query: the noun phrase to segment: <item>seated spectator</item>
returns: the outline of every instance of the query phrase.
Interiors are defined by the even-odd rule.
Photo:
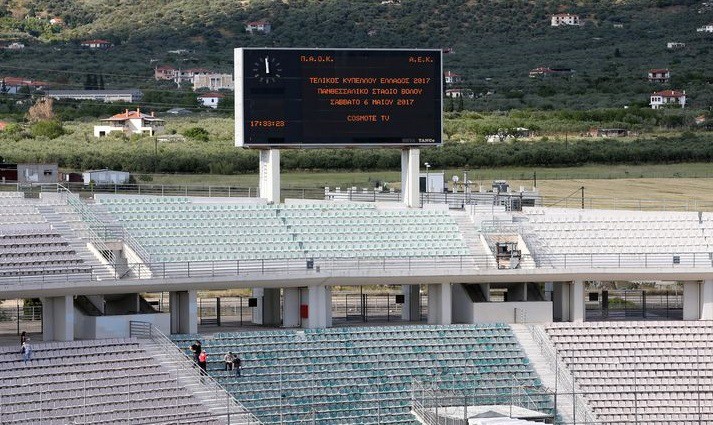
[[[232,352],[228,352],[224,357],[225,367],[224,371],[228,371],[233,370],[233,365],[234,357]]]

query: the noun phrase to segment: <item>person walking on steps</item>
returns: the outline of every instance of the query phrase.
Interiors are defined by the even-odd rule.
[[[202,371],[203,375],[207,373],[207,359],[208,355],[204,349],[203,351],[201,351],[198,357],[198,365]]]
[[[23,358],[24,363],[27,364],[28,361],[31,360],[32,353],[32,349],[29,342],[31,340],[28,338],[26,338],[22,346],[21,351]]]
[[[190,351],[192,352],[193,358],[196,363],[200,363],[198,359],[202,351],[202,346],[200,341],[196,340],[190,347]]]

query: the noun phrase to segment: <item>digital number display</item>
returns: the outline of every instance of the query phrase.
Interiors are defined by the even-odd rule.
[[[440,50],[322,49],[235,48],[236,108],[236,146],[260,148],[394,147],[429,146],[442,144],[442,59]]]

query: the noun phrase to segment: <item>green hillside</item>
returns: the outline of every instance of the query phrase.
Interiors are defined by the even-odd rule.
[[[229,71],[232,66],[232,48],[242,46],[370,47],[421,47],[452,48],[454,53],[445,55],[445,67],[465,76],[465,85],[473,89],[477,98],[466,102],[463,107],[480,110],[535,108],[544,109],[611,107],[647,104],[649,92],[666,88],[686,90],[692,108],[707,108],[713,105],[713,34],[697,32],[696,28],[713,21],[713,8],[703,6],[701,0],[588,0],[572,1],[536,0],[404,0],[386,5],[379,0],[265,1],[195,0],[1,0],[0,5],[0,40],[23,40],[28,47],[21,51],[0,50],[0,74],[53,81],[68,87],[82,87],[87,73],[103,74],[107,88],[138,87],[163,93],[171,87],[154,83],[151,70],[159,63],[191,68],[197,66]],[[578,13],[586,24],[580,27],[550,27],[550,15],[559,12]],[[572,77],[530,78],[527,71],[539,66],[575,69]],[[274,26],[271,35],[250,35],[245,33],[245,22],[267,18]],[[649,84],[645,79],[648,68],[670,68],[673,76],[670,84]],[[80,39],[103,37],[116,45],[107,51],[90,51],[79,46]],[[686,49],[672,50],[665,46],[670,41],[686,43]],[[43,25],[52,17],[63,18],[65,26]],[[188,50],[182,54],[171,54],[169,50]]]

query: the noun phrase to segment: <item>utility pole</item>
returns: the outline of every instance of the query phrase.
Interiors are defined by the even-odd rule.
[[[585,209],[585,187],[583,186],[579,189],[581,189],[581,209]]]

